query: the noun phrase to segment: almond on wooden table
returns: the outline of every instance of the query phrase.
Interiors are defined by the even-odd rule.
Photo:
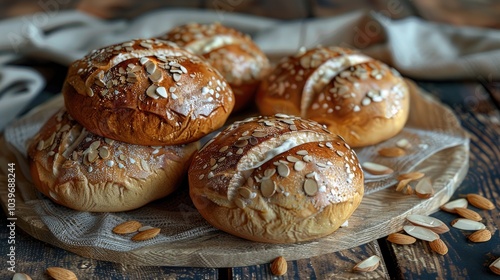
[[[467,199],[463,198],[459,198],[459,199],[454,200],[446,203],[439,208],[442,210],[451,213],[456,213],[456,208],[467,208],[468,204],[468,203]]]
[[[468,238],[471,242],[475,242],[477,243],[482,242],[486,242],[490,240],[492,236],[490,231],[487,229],[484,229],[476,231],[468,236]]]
[[[464,218],[475,221],[481,221],[482,219],[482,218],[478,213],[473,210],[466,208],[456,208],[455,210],[457,214]]]
[[[280,276],[285,275],[287,271],[287,263],[284,257],[280,256],[273,260],[270,267],[271,268],[271,272],[273,275]]]
[[[353,271],[364,272],[375,271],[373,270],[377,269],[380,264],[380,257],[376,255],[373,255],[362,261],[358,263],[353,267]]]
[[[500,275],[500,258],[498,258],[490,264],[489,267],[492,272],[498,275]]]
[[[478,230],[485,229],[485,225],[483,223],[467,219],[463,218],[459,218],[452,221],[451,224],[453,227],[464,230]]]
[[[397,179],[399,181],[407,179],[416,180],[423,178],[425,175],[424,173],[420,172],[410,172],[408,173],[404,173],[399,175]]]
[[[448,248],[444,242],[440,239],[437,239],[430,242],[429,243],[431,249],[435,252],[441,255],[443,255],[447,254],[448,250]]]
[[[467,194],[466,197],[469,203],[474,206],[481,209],[486,210],[491,210],[495,209],[495,205],[488,199],[483,196],[476,194]]]
[[[74,272],[71,271],[67,269],[59,267],[48,267],[46,271],[48,275],[56,280],[77,280],[77,277]]]
[[[379,164],[371,162],[366,162],[362,163],[362,166],[365,171],[373,175],[385,175],[390,174],[394,172],[394,170],[386,166]]]
[[[391,233],[387,238],[387,240],[392,243],[400,245],[407,245],[412,244],[416,242],[416,238],[413,237],[405,234],[399,233]]]
[[[28,275],[24,273],[15,273],[13,276],[12,280],[32,280],[32,278]]]
[[[438,219],[430,216],[421,215],[415,214],[411,214],[413,215],[409,215],[405,218],[414,225],[421,226],[430,230],[438,234],[441,234],[449,231],[449,228],[445,223]]]

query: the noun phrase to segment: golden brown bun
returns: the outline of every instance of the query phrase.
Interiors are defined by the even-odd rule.
[[[277,113],[291,114],[314,120],[327,126],[333,133],[341,135],[353,147],[361,147],[375,144],[393,137],[402,130],[408,118],[410,101],[408,88],[401,76],[397,72],[381,62],[348,49],[333,47],[329,48],[319,47],[306,51],[302,51],[295,55],[284,58],[275,68],[268,78],[262,81],[256,100],[260,113],[264,115],[271,115]]]
[[[234,111],[240,110],[249,104],[253,102],[255,94],[260,82],[270,69],[270,64],[268,58],[252,40],[249,36],[242,33],[234,29],[226,27],[218,23],[210,24],[203,24],[193,23],[185,25],[179,26],[173,29],[160,38],[174,42],[180,46],[202,57],[217,69],[226,79],[233,90],[236,100]]]
[[[195,155],[188,172],[190,195],[196,207],[204,218],[214,226],[231,234],[254,241],[274,243],[293,243],[318,238],[332,233],[349,218],[360,203],[364,192],[363,174],[356,155],[344,141],[315,122],[279,114],[271,117],[256,117],[232,124],[210,141]]]
[[[133,144],[148,145],[170,145],[183,144],[195,141],[222,126],[231,112],[234,105],[234,95],[222,76],[211,66],[194,55],[179,48],[175,44],[157,39],[136,40],[110,46],[93,52],[71,65],[63,89],[66,107],[70,115],[90,131],[101,136]]]
[[[129,144],[101,137],[89,132],[69,116],[65,111],[61,110],[46,123],[35,137],[28,150],[31,173],[35,186],[44,194],[56,203],[81,211],[102,212],[112,212],[132,210],[140,207],[151,201],[164,197],[174,191],[186,172],[193,154],[197,149],[197,143],[175,146],[162,146],[154,147]]]

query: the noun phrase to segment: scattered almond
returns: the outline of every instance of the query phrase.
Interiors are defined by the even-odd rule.
[[[12,280],[32,280],[32,278],[28,275],[24,273],[15,273],[13,276]]]
[[[378,267],[380,264],[380,257],[376,255],[374,255],[358,263],[353,267],[353,271],[366,272],[373,271],[378,268]]]
[[[407,149],[411,148],[412,145],[411,144],[408,139],[403,138],[401,139],[396,142],[396,146],[400,148]]]
[[[59,267],[48,267],[46,271],[48,275],[56,280],[77,280],[77,277],[74,272],[71,271],[67,269]]]
[[[415,191],[416,195],[420,198],[425,199],[432,197],[434,193],[434,189],[430,180],[430,178],[426,177],[424,177],[419,181],[415,187]]]
[[[480,195],[476,194],[467,194],[466,198],[470,204],[480,209],[487,210],[491,210],[495,209],[495,206],[491,201],[484,197]]]
[[[464,218],[475,221],[481,221],[482,219],[482,218],[478,213],[473,210],[466,208],[457,208],[455,209],[457,214]]]
[[[405,194],[409,195],[413,195],[414,193],[414,189],[409,185],[407,185],[404,191]]]
[[[500,275],[500,258],[498,258],[490,264],[489,267],[492,272],[498,275]]]
[[[401,148],[397,147],[391,147],[387,148],[383,148],[377,151],[380,156],[387,157],[400,157],[406,155],[406,151]]]
[[[400,174],[397,179],[398,180],[403,180],[407,179],[416,180],[423,178],[425,175],[424,173],[418,172],[410,172],[408,173]]]
[[[443,255],[447,254],[448,250],[448,248],[444,242],[440,239],[436,239],[436,240],[429,242],[430,248],[435,252],[441,255]]]
[[[440,209],[444,211],[452,213],[456,213],[456,208],[467,208],[468,204],[468,203],[467,199],[463,198],[461,198],[449,202],[441,206]]]
[[[483,223],[467,219],[461,218],[459,218],[452,221],[451,224],[453,227],[464,230],[478,230],[485,229],[485,225]]]
[[[136,241],[143,241],[151,239],[155,237],[160,233],[161,229],[159,228],[152,228],[140,232],[134,235],[131,239],[131,240]]]
[[[402,245],[407,245],[412,244],[416,242],[416,239],[413,237],[405,234],[399,233],[391,233],[387,238],[388,241],[395,244]]]
[[[273,275],[280,276],[285,275],[287,271],[287,263],[284,257],[280,256],[273,260],[273,261],[271,264],[271,272]]]
[[[449,228],[445,223],[438,219],[433,217],[422,215],[412,214],[414,215],[409,215],[405,218],[414,225],[424,227],[438,234],[441,234],[449,231]]]
[[[396,188],[396,191],[403,191],[408,184],[413,180],[411,179],[402,179],[402,180],[398,182],[398,184]]]
[[[385,175],[393,173],[394,171],[390,168],[386,166],[379,164],[371,162],[364,162],[362,165],[363,169],[367,172],[374,175]]]
[[[423,227],[417,226],[408,225],[403,227],[404,231],[408,234],[418,239],[419,239],[430,242],[440,238],[439,237],[438,234],[437,234],[429,229]]]
[[[127,234],[135,232],[139,231],[137,230],[142,227],[142,224],[140,222],[133,220],[132,220],[120,224],[114,227],[112,231],[116,234]]]
[[[490,240],[492,236],[490,231],[487,229],[481,229],[483,230],[479,230],[469,235],[468,238],[471,242],[477,242],[475,243],[482,242],[486,242]]]

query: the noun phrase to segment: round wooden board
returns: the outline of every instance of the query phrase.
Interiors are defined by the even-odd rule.
[[[226,267],[245,266],[266,263],[278,256],[283,256],[288,260],[304,259],[355,247],[388,235],[402,229],[408,214],[431,214],[450,198],[465,176],[468,169],[469,147],[467,142],[462,145],[447,149],[437,153],[420,164],[414,169],[423,172],[434,182],[435,195],[428,199],[422,199],[397,192],[392,187],[365,196],[361,204],[349,220],[348,227],[342,228],[327,237],[313,241],[295,244],[266,244],[244,240],[219,231],[215,231],[201,237],[146,247],[131,251],[123,252],[83,245],[71,245],[61,242],[51,233],[31,206],[24,202],[20,194],[16,194],[16,225],[35,238],[85,257],[134,265],[205,267]],[[423,119],[438,115],[444,118],[454,117],[449,109],[417,92],[418,102],[414,102],[415,92],[412,97],[413,104],[417,104],[426,110],[434,111],[434,115],[421,112]],[[4,149],[0,150],[0,183],[7,182],[7,163],[17,162],[16,156],[3,138],[1,139]],[[7,211],[7,188],[2,186],[0,190],[0,196],[4,210]],[[16,184],[30,184],[18,169],[16,175]]]

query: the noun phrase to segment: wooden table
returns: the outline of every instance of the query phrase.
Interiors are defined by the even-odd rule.
[[[394,245],[383,238],[355,248],[312,258],[288,262],[288,273],[281,279],[461,279],[499,279],[487,266],[495,259],[500,257],[500,217],[499,213],[500,205],[500,147],[499,143],[500,133],[500,84],[480,77],[478,81],[462,82],[453,81],[443,82],[418,81],[419,86],[431,93],[453,109],[464,127],[470,134],[470,165],[468,175],[451,199],[458,198],[470,193],[480,193],[496,203],[496,209],[491,211],[477,210],[484,219],[483,221],[494,235],[487,243],[471,243],[466,238],[468,233],[452,228],[450,232],[441,235],[442,240],[449,246],[449,252],[443,257],[431,251],[427,243],[420,241],[408,246]],[[16,271],[27,273],[34,279],[50,279],[45,273],[46,267],[55,266],[67,268],[75,272],[80,279],[274,279],[267,264],[244,267],[217,268],[149,267],[124,265],[85,258],[36,240],[18,228],[16,232]],[[58,89],[64,75],[51,73],[65,73],[64,67],[50,64],[34,65],[48,75],[49,86],[32,105],[33,106],[52,96]],[[383,260],[382,265],[373,272],[357,273],[350,271],[355,263],[371,255],[379,255]],[[8,228],[4,225],[0,229],[0,238],[2,242],[2,269],[0,273],[0,279],[10,279],[12,273],[6,270]],[[440,211],[432,215],[448,224],[458,216]],[[7,221],[5,213],[0,211],[0,220]]]

